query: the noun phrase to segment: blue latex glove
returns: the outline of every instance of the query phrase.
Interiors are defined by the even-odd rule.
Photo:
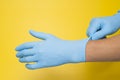
[[[89,27],[87,31],[87,35],[90,36],[92,36],[92,40],[96,40],[101,39],[107,36],[108,35],[109,35],[116,32],[118,29],[119,31],[120,25],[120,11],[117,12],[119,13],[112,16],[107,17],[95,18],[91,20]]]
[[[49,67],[61,65],[66,63],[70,63],[85,62],[85,53],[86,43],[88,42],[89,38],[88,39],[80,40],[63,40],[56,37],[50,34],[48,34],[40,32],[30,31],[30,34],[35,37],[41,39],[42,39],[42,41],[36,42],[28,42],[21,45],[16,48],[16,49],[18,52],[16,55],[19,59],[20,62],[28,63],[29,62],[36,62],[33,64],[26,64],[26,67],[29,69],[35,69]]]

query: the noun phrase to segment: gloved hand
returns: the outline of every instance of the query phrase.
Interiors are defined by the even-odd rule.
[[[19,58],[19,61],[24,63],[35,62],[35,64],[26,64],[26,67],[29,69],[35,69],[49,67],[61,65],[67,63],[71,63],[84,62],[85,60],[85,53],[86,43],[88,42],[89,38],[88,39],[80,40],[73,40],[75,41],[69,40],[63,40],[56,37],[50,34],[48,34],[40,32],[30,31],[30,34],[35,37],[41,39],[42,39],[42,41],[34,42],[28,42],[21,45],[16,48],[16,50],[19,52],[15,55]]]
[[[89,27],[87,31],[87,35],[90,36],[92,36],[92,40],[96,40],[106,37],[106,36],[111,34],[117,31],[118,29],[119,31],[120,25],[120,14],[118,10],[118,14],[116,14],[112,16],[99,18],[95,18],[91,20]]]

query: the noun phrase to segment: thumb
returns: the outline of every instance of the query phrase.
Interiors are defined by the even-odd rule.
[[[100,30],[101,26],[101,21],[98,19],[92,19],[87,30],[87,36],[91,36],[96,32],[99,30]]]
[[[30,30],[29,33],[33,36],[40,39],[45,40],[47,40],[48,38],[52,38],[55,37],[51,35],[46,33],[33,31],[34,30]]]

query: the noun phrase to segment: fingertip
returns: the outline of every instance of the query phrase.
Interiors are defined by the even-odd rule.
[[[29,33],[32,34],[36,31],[33,30],[29,30]]]
[[[16,46],[15,51],[18,51],[18,48]]]
[[[25,62],[25,58],[21,58],[20,57],[19,62],[24,63]]]
[[[20,58],[20,56],[17,52],[16,57],[19,58]]]
[[[31,36],[35,37],[39,39],[45,40],[49,37],[47,37],[48,35],[46,33],[42,32],[38,32],[31,30],[29,31],[30,35],[33,35]]]
[[[23,55],[22,51],[19,51],[16,55],[17,58],[22,58],[23,56]]]
[[[35,70],[37,68],[34,68],[30,65],[32,64],[27,64],[25,65],[27,69],[31,70]]]
[[[92,37],[92,40],[98,40],[100,38],[94,37]]]
[[[96,32],[98,31],[96,30],[89,29],[87,32],[87,36],[90,37],[91,36]]]
[[[32,35],[34,37],[39,38],[38,32],[37,32],[33,30],[29,30],[30,35]]]
[[[15,48],[16,51],[20,51],[25,49],[24,48],[23,46],[19,46]]]
[[[89,33],[89,37],[94,35],[94,33]]]
[[[20,51],[21,49],[19,46],[15,48],[16,51]]]
[[[91,36],[92,40],[96,40],[100,39],[100,35],[98,35],[99,33],[98,32],[96,33]]]
[[[29,30],[29,32],[37,32],[34,30]]]
[[[88,37],[92,37],[94,34],[95,33],[88,32],[87,35]]]

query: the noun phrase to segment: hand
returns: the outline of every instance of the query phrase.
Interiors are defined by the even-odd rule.
[[[66,40],[62,40],[50,34],[42,33],[40,32],[30,31],[30,34],[35,37],[41,39],[42,39],[42,41],[36,42],[28,42],[21,45],[16,48],[16,49],[18,52],[16,56],[19,58],[19,61],[24,63],[35,62],[35,64],[26,64],[26,67],[29,69],[35,69],[49,67],[61,65],[66,63],[83,62],[85,61],[85,50],[86,44],[88,40],[89,39],[82,40],[70,41]]]
[[[107,36],[108,35],[109,35],[116,32],[118,29],[119,31],[120,25],[120,13],[117,14],[113,16],[99,18],[95,18],[91,20],[89,27],[87,31],[87,35],[90,36],[92,36],[92,40],[96,40],[101,39]]]

